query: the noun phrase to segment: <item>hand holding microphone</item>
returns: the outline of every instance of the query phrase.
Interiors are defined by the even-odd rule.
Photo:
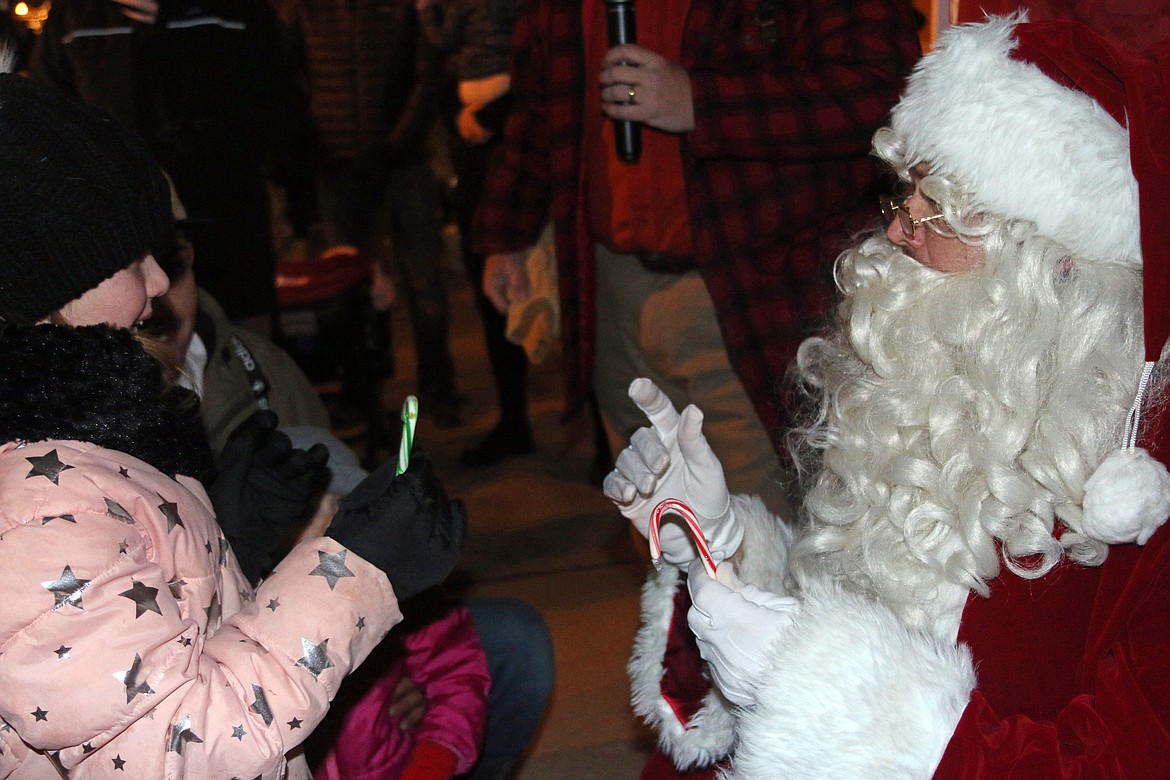
[[[605,0],[607,12],[607,21],[608,43],[612,47],[636,43],[636,28],[634,4],[633,0]],[[615,147],[617,156],[622,162],[633,164],[637,163],[641,155],[641,141],[640,126],[632,120],[614,118]],[[628,103],[635,104],[636,88],[631,83],[628,87]]]
[[[682,66],[642,46],[627,43],[612,47],[601,61],[600,82],[603,113],[614,120],[632,123],[635,131],[640,123],[664,132],[677,134],[692,131],[695,124],[690,76]],[[622,130],[615,125],[618,155],[622,160]],[[607,8],[612,8],[611,0],[607,0]]]

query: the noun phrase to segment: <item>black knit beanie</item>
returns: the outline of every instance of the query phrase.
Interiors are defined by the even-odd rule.
[[[0,320],[25,323],[39,321],[142,257],[168,229],[172,223],[169,188],[160,168],[135,133],[72,97],[14,74],[0,74]]]

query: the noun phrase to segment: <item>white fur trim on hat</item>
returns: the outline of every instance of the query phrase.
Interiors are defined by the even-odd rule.
[[[1085,494],[1083,502],[1083,531],[1090,537],[1109,544],[1135,543],[1144,545],[1170,515],[1170,471],[1143,448],[1114,450],[1085,482]]]
[[[892,111],[892,128],[905,140],[908,162],[928,161],[938,173],[953,177],[968,186],[978,206],[1003,217],[1034,221],[1043,235],[1088,258],[1141,264],[1138,188],[1130,167],[1128,133],[1093,98],[1058,84],[1032,65],[1011,59],[1013,28],[1027,17],[1023,14],[992,18],[985,23],[952,27],[940,36],[935,50],[923,57],[908,80],[905,95]]]

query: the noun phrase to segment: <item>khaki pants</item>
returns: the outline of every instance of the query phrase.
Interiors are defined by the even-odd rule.
[[[784,474],[771,442],[729,360],[710,297],[697,270],[681,274],[656,273],[646,270],[634,256],[616,254],[601,246],[597,246],[597,329],[594,383],[599,407],[615,456],[625,448],[633,431],[650,423],[628,396],[628,387],[634,378],[646,377],[655,382],[680,410],[692,402],[704,412],[704,433],[722,463],[731,493],[758,493],[773,512],[792,519],[783,485]]]

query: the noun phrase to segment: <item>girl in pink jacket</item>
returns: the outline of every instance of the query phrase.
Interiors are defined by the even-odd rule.
[[[442,580],[455,562],[466,520],[419,458],[401,478],[380,469],[341,508],[325,536],[301,542],[254,592],[243,577],[198,478],[209,475],[210,457],[193,402],[181,391],[165,386],[161,366],[134,333],[168,283],[148,249],[171,224],[167,183],[138,140],[89,108],[17,76],[0,76],[0,719],[0,778],[274,778],[310,776],[298,748],[324,715],[341,682],[401,618],[397,601]]]

